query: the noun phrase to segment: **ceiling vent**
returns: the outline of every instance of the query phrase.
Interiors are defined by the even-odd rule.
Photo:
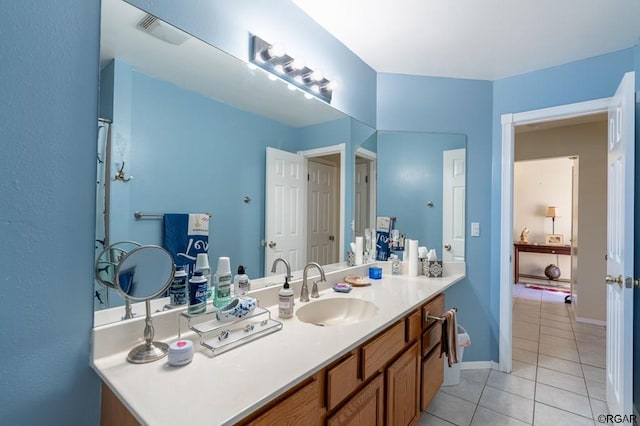
[[[136,27],[142,31],[147,33],[154,37],[174,45],[180,45],[186,41],[189,37],[189,35],[182,31],[170,25],[151,14],[146,14],[138,23]]]

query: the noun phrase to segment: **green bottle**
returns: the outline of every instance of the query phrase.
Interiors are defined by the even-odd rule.
[[[215,307],[220,308],[228,305],[231,301],[231,295],[232,275],[230,267],[230,257],[219,257],[216,273],[214,276],[214,282],[215,286],[214,293],[214,300],[213,302]]]

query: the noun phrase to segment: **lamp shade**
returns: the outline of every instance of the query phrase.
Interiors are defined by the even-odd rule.
[[[554,206],[549,206],[546,213],[545,217],[549,217],[553,218],[558,217],[557,208]]]

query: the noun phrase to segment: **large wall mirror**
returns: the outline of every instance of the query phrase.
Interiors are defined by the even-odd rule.
[[[96,252],[101,253],[105,246],[120,241],[135,241],[141,244],[163,245],[163,213],[207,213],[211,215],[209,226],[209,256],[213,269],[218,256],[230,256],[234,273],[239,264],[246,265],[249,278],[264,277],[271,268],[269,256],[270,242],[275,242],[274,255],[292,258],[288,244],[273,240],[267,233],[269,197],[266,180],[268,175],[268,150],[303,157],[309,184],[301,213],[306,239],[302,253],[292,264],[292,269],[301,269],[306,261],[316,260],[323,264],[340,262],[354,237],[375,226],[376,213],[397,216],[400,229],[411,237],[424,240],[405,219],[404,213],[421,208],[422,199],[397,203],[388,197],[389,192],[396,192],[389,179],[403,166],[398,154],[413,156],[413,148],[388,143],[385,131],[381,133],[320,101],[306,98],[298,91],[290,91],[282,81],[272,81],[260,69],[251,69],[246,63],[163,22],[122,0],[102,0],[100,116],[98,148],[98,182],[96,209]],[[97,311],[123,304],[123,300],[97,283],[94,302]],[[435,226],[429,225],[426,245],[438,245]],[[442,157],[442,149],[426,144],[423,149],[440,149],[433,156]],[[292,224],[291,219],[280,219],[280,226]],[[322,216],[312,214],[328,208],[329,213]],[[443,208],[437,204],[429,213]],[[330,241],[333,250],[324,249]]]
[[[370,227],[375,213],[375,192],[367,197],[367,206],[354,202],[356,170],[372,170],[377,148],[375,130],[315,99],[307,99],[299,90],[292,91],[280,80],[272,81],[261,69],[251,69],[247,64],[121,0],[102,0],[100,114],[98,156],[98,171],[105,173],[98,186],[96,251],[101,252],[105,245],[119,241],[134,241],[144,244],[163,245],[163,213],[207,213],[211,215],[209,226],[209,255],[213,269],[218,256],[230,256],[234,272],[239,264],[245,265],[250,278],[262,277],[271,266],[265,256],[270,247],[265,225],[268,193],[265,188],[267,149],[303,156],[310,183],[316,175],[316,186],[305,199],[304,230],[328,232],[321,237],[331,242],[334,252],[327,254],[308,235],[303,256],[292,265],[295,270],[309,260],[331,263],[343,260],[345,249],[358,231],[355,226],[357,209],[359,227]],[[95,308],[102,309],[120,305],[122,301],[102,286],[96,285]],[[324,217],[313,216],[312,212],[323,210],[312,202],[325,197],[332,213]],[[285,242],[275,246],[285,254],[290,250]],[[290,217],[279,220],[283,225],[291,222]],[[135,212],[141,212],[143,216],[136,219]]]

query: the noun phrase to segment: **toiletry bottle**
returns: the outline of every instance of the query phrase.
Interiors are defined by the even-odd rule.
[[[189,302],[188,313],[196,314],[205,312],[206,306],[207,281],[201,270],[196,270],[189,282]]]
[[[241,296],[246,295],[250,288],[250,284],[249,279],[245,272],[245,267],[239,264],[237,274],[234,278],[234,282],[235,296]]]
[[[285,282],[283,286],[279,291],[279,317],[284,318],[290,318],[293,316],[294,298],[294,293],[290,286],[288,282],[288,278],[285,276]]]
[[[399,275],[400,273],[400,261],[397,255],[393,253],[390,257],[391,258],[392,274],[393,275]]]
[[[229,257],[219,257],[216,273],[214,276],[215,289],[214,290],[214,305],[218,308],[228,305],[231,301],[231,291],[232,279],[233,277],[230,268],[230,261]]]
[[[187,278],[188,276],[183,266],[177,266],[173,280],[169,291],[170,295],[170,304],[176,306],[183,305],[187,303],[187,296],[188,292],[187,287]]]

